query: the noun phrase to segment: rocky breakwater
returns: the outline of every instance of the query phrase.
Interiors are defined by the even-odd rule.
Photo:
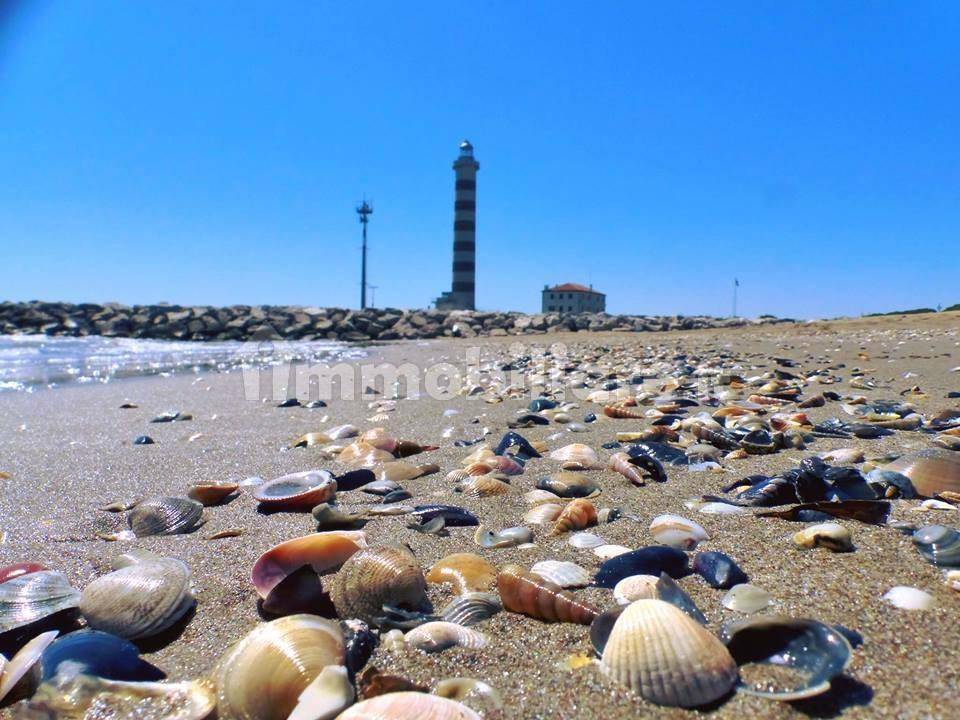
[[[636,316],[600,314],[526,314],[510,312],[482,312],[382,309],[354,310],[335,308],[280,306],[233,306],[227,307],[159,305],[81,304],[33,301],[0,303],[0,333],[120,337],[185,340],[338,340],[352,342],[462,337],[519,335],[577,331],[613,331],[638,332],[732,327],[785,321],[770,317],[753,320],[699,316]]]

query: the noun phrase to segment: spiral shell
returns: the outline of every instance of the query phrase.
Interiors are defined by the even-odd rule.
[[[645,481],[639,468],[630,463],[630,457],[624,452],[617,452],[612,455],[609,461],[609,468],[620,474],[636,486],[645,486]]]
[[[602,671],[617,682],[630,688],[645,699],[661,705],[691,707],[705,705],[725,695],[734,685],[738,676],[737,666],[726,647],[712,634],[676,607],[660,600],[644,599],[629,604],[616,622],[604,648],[600,663]]]
[[[573,530],[581,530],[597,523],[597,510],[593,503],[585,499],[575,499],[567,505],[557,519],[551,531],[549,536],[557,536]]]
[[[605,416],[616,419],[644,419],[644,414],[638,410],[619,404],[607,405],[602,409]]]
[[[202,517],[203,505],[196,501],[177,497],[160,497],[145,500],[134,507],[127,515],[127,524],[137,537],[179,534],[189,533],[197,527]]]
[[[444,557],[432,566],[426,576],[426,582],[432,584],[450,583],[458,594],[488,590],[496,579],[497,573],[496,568],[482,557],[473,553],[456,553]]]
[[[340,566],[358,550],[367,547],[366,534],[362,531],[346,531],[340,530],[314,533],[289,540],[279,544],[262,554],[255,563],[252,570],[252,581],[260,598],[266,598],[272,589],[290,574],[305,566],[309,566],[319,574]]]
[[[516,565],[508,565],[501,570],[497,577],[497,584],[504,607],[511,611],[549,622],[568,622],[589,625],[599,612],[593,606],[576,598],[574,594],[549,581],[531,573]]]
[[[438,652],[456,646],[472,649],[479,649],[486,646],[488,639],[484,634],[456,623],[444,621],[435,621],[425,623],[406,633],[405,638],[407,644],[428,653]]]
[[[553,522],[560,516],[563,511],[563,505],[555,503],[546,503],[537,505],[527,511],[523,516],[523,521],[530,524],[545,524]]]
[[[377,625],[385,604],[411,610],[418,610],[429,606],[426,595],[426,583],[424,575],[411,551],[400,545],[365,548],[351,556],[335,576],[331,585],[330,594],[339,616],[343,618],[358,618],[372,625]]]
[[[222,720],[286,720],[296,706],[302,693],[326,667],[343,665],[345,656],[344,637],[337,622],[311,615],[301,614],[289,616],[259,625],[226,652],[213,672],[218,702],[218,717]]]
[[[437,696],[418,692],[404,691],[388,693],[366,700],[352,706],[339,716],[337,720],[482,720],[480,715],[462,703]]]
[[[195,603],[190,587],[191,574],[187,565],[180,560],[169,558],[157,558],[122,567],[95,580],[86,587],[81,596],[80,609],[90,627],[128,639],[137,639],[155,635],[169,628],[182,618]]]
[[[573,562],[548,560],[539,562],[533,565],[530,572],[563,588],[587,586],[590,581],[590,572]]]

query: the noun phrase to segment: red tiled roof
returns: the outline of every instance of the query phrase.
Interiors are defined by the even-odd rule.
[[[583,285],[574,283],[566,283],[549,288],[549,291],[574,292],[584,292],[601,294],[601,293]]]

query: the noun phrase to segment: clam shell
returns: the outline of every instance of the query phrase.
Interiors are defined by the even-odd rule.
[[[572,533],[567,542],[572,546],[579,549],[592,549],[604,545],[605,541],[599,536],[595,534],[587,532]]]
[[[231,482],[210,482],[208,483],[196,483],[189,488],[187,494],[188,498],[199,502],[205,506],[212,506],[220,504],[229,496],[238,490],[240,484]]]
[[[178,559],[162,558],[123,567],[93,581],[83,591],[80,602],[80,610],[90,627],[128,639],[136,639],[155,635],[169,628],[182,618],[195,603],[190,587],[191,574],[187,565]]]
[[[590,446],[580,443],[573,443],[557,449],[549,453],[550,458],[561,462],[563,468],[573,470],[595,469],[601,467],[596,451]]]
[[[331,583],[330,594],[340,618],[358,618],[374,626],[382,615],[385,604],[409,610],[418,610],[430,607],[426,595],[426,580],[411,550],[399,545],[364,548],[349,558],[338,572]]]
[[[934,598],[928,593],[913,587],[903,586],[895,586],[882,596],[882,599],[899,608],[909,610],[926,610],[934,607]]]
[[[619,605],[627,605],[637,600],[644,599],[657,599],[657,576],[640,574],[626,577],[618,582],[613,589],[614,598]]]
[[[667,546],[649,546],[618,555],[604,562],[595,575],[594,584],[600,587],[613,588],[619,581],[628,576],[640,574],[659,576],[662,571],[675,578],[681,578],[689,573],[687,555],[681,551]]]
[[[58,635],[58,631],[54,630],[38,635],[25,644],[10,660],[5,663],[0,662],[0,706],[4,699],[33,668],[37,663],[45,649],[51,644]]]
[[[700,625],[674,606],[658,600],[637,600],[626,608],[617,620],[604,648],[600,663],[601,669],[613,680],[630,688],[649,701],[663,705],[686,707],[696,707],[710,703],[727,694],[736,682],[738,674],[735,660],[720,641]]]
[[[532,566],[530,572],[543,578],[563,588],[576,587],[582,587],[588,585],[590,581],[590,572],[573,562],[548,560],[539,562]]]
[[[503,605],[508,610],[549,622],[567,622],[583,624],[590,624],[599,612],[593,606],[580,600],[572,593],[551,582],[516,565],[508,565],[501,570],[497,577],[497,584]]]
[[[677,515],[665,514],[654,518],[649,529],[651,534],[658,543],[683,550],[693,550],[699,542],[709,539],[709,535],[702,526],[692,521]]]
[[[827,522],[808,527],[796,533],[793,537],[795,544],[801,548],[810,549],[818,547],[824,547],[834,552],[849,552],[854,549],[851,532],[845,527],[836,522]]]
[[[523,522],[531,524],[544,524],[551,523],[557,519],[563,511],[563,506],[555,503],[544,503],[535,506],[526,511],[523,516]]]
[[[467,626],[481,622],[491,617],[503,609],[499,595],[495,593],[483,592],[469,592],[458,596],[446,607],[439,613],[445,621]]]
[[[412,510],[415,516],[422,524],[436,517],[444,517],[446,527],[452,527],[475,526],[479,524],[477,517],[467,510],[457,506],[437,504],[418,505]]]
[[[937,448],[932,448],[905,455],[884,467],[884,469],[899,472],[910,479],[918,495],[926,497],[933,497],[945,491],[960,492],[960,458],[954,452]]]
[[[46,566],[36,563],[25,562],[23,563],[17,563],[0,568],[0,583],[31,573],[47,570]]]
[[[368,546],[366,535],[364,531],[328,531],[303,536],[280,543],[261,555],[255,563],[252,570],[252,581],[260,598],[266,598],[270,591],[287,576],[304,566],[309,566],[319,574],[340,566],[357,551]]]
[[[482,498],[492,497],[502,495],[509,493],[512,489],[510,484],[489,475],[484,475],[477,477],[473,477],[468,480],[464,481],[457,486],[456,490],[469,497]]]
[[[754,585],[746,583],[741,583],[731,588],[722,598],[721,603],[727,609],[747,614],[755,613],[771,605],[773,601],[772,594]]]
[[[202,517],[203,505],[193,500],[176,497],[159,497],[143,501],[130,510],[127,516],[127,524],[137,537],[179,534],[189,533],[197,527]]]
[[[484,648],[488,641],[487,636],[477,631],[456,623],[444,621],[434,621],[425,623],[406,633],[405,638],[407,644],[428,653],[438,652],[456,646],[472,649]]]
[[[0,584],[0,633],[25,626],[59,612],[78,608],[81,595],[79,591],[71,587],[66,577],[58,572],[43,570],[16,576]]]
[[[277,510],[308,511],[318,504],[327,502],[335,496],[337,488],[336,480],[332,474],[324,470],[312,470],[286,475],[264,483],[256,487],[252,494],[261,506]]]
[[[361,702],[352,706],[339,716],[336,720],[404,720],[408,719],[425,720],[481,720],[481,715],[461,703],[434,695],[417,692],[404,691],[384,694]]]
[[[603,544],[597,546],[592,549],[594,554],[602,560],[607,560],[632,551],[632,548],[617,544]]]
[[[157,671],[148,664],[140,659],[140,651],[132,642],[114,635],[96,630],[86,629],[69,633],[59,638],[46,648],[41,658],[42,680],[49,680],[56,675],[62,663],[70,663],[72,667],[86,674],[113,680],[124,680],[129,681],[157,676]]]
[[[589,500],[578,498],[569,503],[560,514],[549,534],[551,536],[557,536],[573,530],[580,530],[597,524],[597,509]]]
[[[286,720],[333,720],[344,710],[352,704],[355,698],[355,692],[350,680],[347,668],[339,665],[327,665],[317,676],[299,695],[297,704]]]
[[[490,588],[496,579],[497,571],[495,567],[479,555],[471,553],[456,553],[444,557],[432,566],[426,576],[426,582],[432,584],[450,583],[458,594],[479,591],[484,591]]]
[[[531,542],[533,534],[529,528],[521,527],[509,527],[496,532],[481,524],[477,528],[474,537],[475,543],[481,547],[492,549],[509,547],[522,545]]]
[[[693,571],[699,575],[712,587],[722,589],[728,589],[738,584],[746,583],[748,579],[747,575],[742,571],[733,559],[721,552],[715,551],[699,552],[694,558]]]
[[[960,567],[960,531],[941,525],[931,525],[920,528],[913,533],[912,540],[918,551],[929,562],[940,567]]]
[[[599,485],[593,480],[582,473],[562,471],[548,477],[540,478],[536,484],[536,488],[553,493],[561,498],[580,498],[591,497],[599,493]]]
[[[342,631],[336,622],[312,615],[301,614],[289,616],[258,625],[223,655],[213,673],[218,703],[218,717],[222,720],[286,720],[295,708],[302,693],[326,667],[344,665],[345,647]]]

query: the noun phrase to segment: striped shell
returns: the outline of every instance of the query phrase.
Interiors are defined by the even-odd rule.
[[[567,542],[572,546],[579,549],[591,549],[606,545],[605,541],[600,537],[592,533],[586,532],[577,532],[572,534]]]
[[[530,572],[563,588],[587,586],[590,582],[591,574],[585,569],[573,562],[548,560],[539,562],[533,565]]]
[[[469,592],[459,595],[453,599],[448,606],[443,609],[440,614],[444,620],[466,626],[472,625],[488,619],[503,609],[499,594],[487,592]]]
[[[450,583],[458,594],[470,592],[483,591],[489,589],[496,579],[497,572],[496,568],[481,556],[471,553],[454,553],[443,558],[432,566],[426,575],[426,583],[435,584]]]
[[[203,507],[200,503],[190,499],[175,497],[159,497],[146,500],[135,506],[127,515],[127,524],[137,537],[141,537],[189,533],[196,528],[201,519]]]
[[[501,570],[497,577],[497,584],[504,607],[511,611],[549,622],[568,622],[589,625],[599,612],[591,605],[581,601],[572,593],[551,582],[531,573],[516,565],[508,565]]]
[[[624,452],[617,452],[612,455],[609,461],[609,468],[620,474],[636,486],[643,486],[646,484],[642,473],[639,468],[631,463],[628,455]]]
[[[601,467],[598,457],[595,450],[589,446],[581,443],[573,443],[553,451],[549,455],[550,458],[561,462],[561,468],[569,470],[578,470],[595,469]]]
[[[657,598],[657,585],[659,578],[655,576],[640,574],[626,577],[619,581],[613,588],[614,599],[621,605],[627,605],[637,600]]]
[[[567,505],[557,519],[549,535],[556,536],[575,530],[581,530],[597,523],[597,510],[593,503],[585,499],[575,499]]]
[[[604,407],[603,412],[608,417],[618,419],[644,419],[645,415],[641,412],[632,408],[617,404],[618,405],[608,405]]]
[[[340,618],[357,618],[375,626],[383,613],[383,606],[387,604],[410,610],[422,609],[428,606],[424,575],[411,551],[400,545],[365,548],[351,556],[337,573],[331,584],[330,595]]]
[[[473,477],[459,484],[456,489],[469,497],[482,498],[499,496],[511,492],[512,488],[510,484],[494,477],[490,475],[484,475],[477,477]]]
[[[336,720],[481,720],[481,715],[461,703],[434,695],[409,691],[388,693],[357,703],[338,716]]]
[[[691,707],[705,705],[727,695],[738,679],[737,665],[722,642],[679,609],[661,600],[646,599],[635,601],[626,608],[614,625],[603,651],[600,663],[602,671],[615,681],[628,687],[645,699],[661,705]]]
[[[444,621],[434,621],[425,623],[406,633],[405,638],[407,644],[428,653],[438,652],[456,646],[472,649],[481,649],[489,642],[487,636],[477,631],[456,623]]]
[[[560,496],[550,491],[539,489],[534,489],[524,494],[524,500],[529,505],[537,505],[545,503],[554,503],[563,499]]]
[[[445,477],[446,480],[450,482],[457,482],[465,480],[472,476],[464,469],[459,468],[449,472]]]
[[[27,625],[62,611],[75,609],[79,603],[81,595],[77,590],[70,586],[68,579],[62,573],[45,570],[41,570],[17,575],[0,584],[0,633]]]
[[[523,522],[531,524],[545,524],[554,522],[560,516],[563,511],[563,505],[555,503],[544,503],[535,506],[528,510],[523,516]]]

